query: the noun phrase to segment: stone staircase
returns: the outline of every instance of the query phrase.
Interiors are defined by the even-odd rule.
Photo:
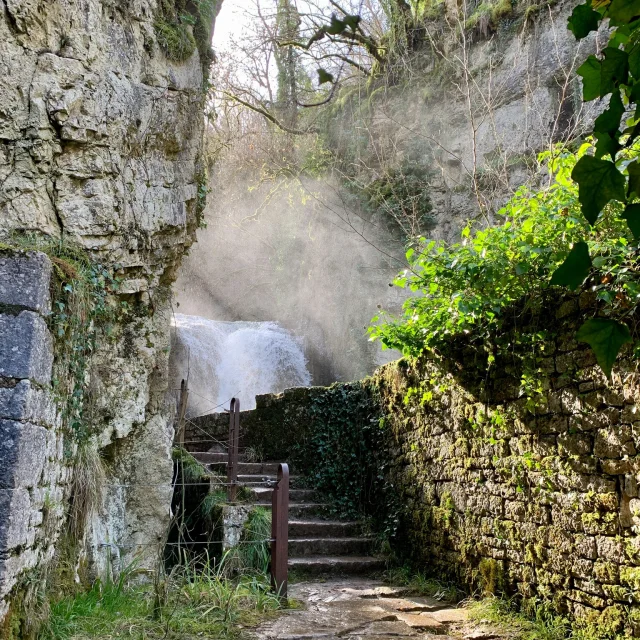
[[[329,505],[319,501],[314,490],[301,487],[301,476],[290,475],[289,508],[289,570],[311,575],[358,575],[372,573],[384,569],[384,562],[372,555],[373,540],[364,534],[361,522],[323,519]],[[271,509],[272,489],[270,485],[276,480],[278,462],[248,462],[239,460],[238,483],[250,490],[255,504]],[[213,474],[224,477],[227,473],[227,454],[222,452],[192,452],[193,456]]]

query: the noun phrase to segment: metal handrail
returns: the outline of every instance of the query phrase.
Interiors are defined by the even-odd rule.
[[[280,599],[287,600],[288,568],[288,521],[289,499],[289,466],[285,463],[281,463],[278,469],[277,482],[272,493],[272,526],[271,559],[271,581],[272,587]]]
[[[228,459],[227,476],[229,485],[228,490],[228,501],[232,503],[236,501],[237,493],[238,459],[239,437],[239,425],[240,403],[238,398],[231,398],[229,414],[230,414],[229,433]]]

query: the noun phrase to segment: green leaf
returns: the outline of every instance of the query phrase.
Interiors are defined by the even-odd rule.
[[[628,174],[629,176],[627,193],[629,197],[633,194],[640,196],[640,165],[637,159],[634,162],[630,163],[627,167]]]
[[[320,85],[328,82],[331,83],[334,81],[334,76],[330,73],[321,68],[319,68],[317,72],[318,74],[318,80]]]
[[[613,199],[625,202],[625,179],[613,162],[585,155],[576,164],[570,177],[579,184],[579,200],[582,206],[583,215],[593,226],[604,206]]]
[[[599,318],[591,318],[581,326],[576,335],[577,340],[589,344],[594,351],[597,361],[607,378],[611,378],[611,370],[622,345],[632,341],[629,328],[624,324],[611,319]]]
[[[632,21],[634,17],[640,16],[640,0],[613,0],[611,3],[607,14],[613,24],[626,24]]]
[[[618,131],[622,117],[625,111],[621,96],[619,91],[614,91],[611,96],[609,106],[596,120],[594,124],[594,133],[597,135],[601,133],[605,133],[612,134]]]
[[[601,63],[594,55],[590,55],[582,65],[577,70],[577,74],[582,77],[583,83],[583,101],[590,101],[600,97],[601,71]]]
[[[574,290],[578,288],[588,275],[592,264],[590,259],[588,245],[582,241],[574,245],[566,259],[556,270],[553,274],[550,283],[552,285],[565,285]]]
[[[362,18],[358,15],[346,15],[343,19],[344,23],[353,31],[355,32]]]
[[[628,56],[629,69],[634,78],[640,81],[640,44],[636,43],[629,53]]]
[[[599,136],[598,137],[595,148],[595,158],[601,158],[608,154],[614,161],[618,151],[623,147],[619,142],[619,134],[612,136],[606,133]]]
[[[584,38],[592,31],[596,31],[602,18],[600,14],[592,9],[588,4],[581,4],[574,8],[573,12],[570,17],[568,23],[568,29],[573,32],[574,36],[579,40]]]
[[[621,84],[626,84],[628,81],[629,67],[628,54],[622,50],[612,47],[608,47],[604,49],[604,59],[602,63],[601,80],[600,95],[604,96],[613,91]]]
[[[621,217],[626,220],[628,226],[636,240],[640,239],[640,203],[627,205]]]

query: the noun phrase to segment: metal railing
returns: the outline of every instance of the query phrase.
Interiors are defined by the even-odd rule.
[[[237,495],[238,460],[239,434],[240,429],[239,425],[240,403],[239,398],[232,398],[230,405],[229,439],[228,448],[228,465],[227,469],[228,489],[228,501],[232,503],[236,501]]]
[[[278,470],[277,481],[272,494],[272,525],[271,558],[271,581],[272,587],[280,599],[287,600],[288,564],[288,521],[289,499],[289,469],[287,463],[280,463]]]

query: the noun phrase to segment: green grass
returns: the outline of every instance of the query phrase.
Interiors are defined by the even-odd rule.
[[[492,624],[509,636],[512,640],[620,640],[631,637],[622,635],[622,622],[617,619],[608,620],[604,619],[599,623],[572,623],[566,618],[552,611],[548,604],[532,600],[509,599],[505,597],[490,596],[479,600],[471,600],[465,605],[470,615],[471,620]]]
[[[96,583],[89,592],[66,598],[52,604],[50,617],[38,640],[64,640],[132,638],[145,639],[189,640],[196,638],[223,640],[241,637],[241,627],[254,626],[280,608],[279,600],[270,590],[266,577],[255,575],[244,575],[234,579],[228,578],[223,566],[215,567],[208,565],[198,572],[183,567],[151,585],[137,585],[133,583],[134,572],[125,572],[117,583]]]
[[[404,566],[390,569],[386,571],[383,577],[384,581],[393,586],[400,586],[407,587],[411,595],[418,596],[426,596],[449,602],[456,603],[460,601],[465,597],[464,593],[451,583],[440,581],[436,579],[428,577],[424,574],[412,571],[409,567]]]

